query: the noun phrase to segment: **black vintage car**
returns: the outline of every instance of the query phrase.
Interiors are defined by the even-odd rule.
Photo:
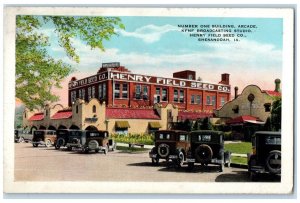
[[[16,130],[14,131],[15,135],[15,143],[26,142],[31,142],[33,137],[32,133],[31,133],[27,130],[17,129],[19,130]]]
[[[65,147],[69,141],[70,136],[77,136],[75,135],[79,133],[77,132],[81,130],[62,129],[61,130],[57,130],[56,132],[57,136],[57,139],[54,145],[55,147],[55,149],[60,149],[61,147]],[[70,150],[73,148],[69,147],[66,149]]]
[[[188,167],[191,171],[193,168],[195,163],[200,163],[201,165],[216,164],[220,166],[219,169],[222,172],[224,169],[224,165],[226,164],[230,165],[230,152],[224,152],[224,136],[223,132],[218,131],[206,130],[197,130],[199,131],[194,131],[190,132],[191,140],[191,145],[190,149],[187,154],[187,157]]]
[[[253,152],[248,158],[248,170],[251,180],[257,180],[257,174],[263,173],[267,173],[275,175],[281,175],[281,132],[259,131],[253,135],[252,140],[252,146]]]
[[[83,152],[87,153],[90,151],[94,151],[96,152],[103,151],[106,155],[110,148],[112,151],[116,149],[116,143],[110,137],[109,139],[109,135],[108,131],[101,131],[95,130],[91,131],[87,130],[73,130],[75,131],[70,131],[68,138],[68,143],[67,141],[66,147],[69,149],[75,148],[79,149]]]
[[[187,151],[190,147],[189,136],[188,132],[184,131],[174,130],[161,130],[155,132],[155,145],[149,153],[149,157],[151,158],[153,164],[158,164],[160,159],[165,159],[168,164],[171,159],[174,164],[175,162],[175,166],[181,167],[186,159],[186,155]]]

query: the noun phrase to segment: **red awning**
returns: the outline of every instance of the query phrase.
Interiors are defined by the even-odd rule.
[[[189,112],[179,111],[178,114],[178,120],[179,120],[183,121],[188,119],[191,120],[195,120],[208,117],[212,117],[213,115],[213,113],[197,112]]]
[[[279,92],[268,90],[267,90],[262,91],[268,94],[268,95],[273,96],[280,97],[281,96],[281,92]]]
[[[43,120],[44,118],[44,113],[36,113],[28,119],[30,120],[28,121],[34,121]]]
[[[52,116],[51,119],[64,119],[71,118],[72,116],[72,111],[70,110],[66,111],[59,111]]]
[[[263,124],[265,123],[261,120],[259,118],[248,115],[246,115],[242,116],[236,117],[226,122],[226,124],[233,125],[235,125],[247,123],[259,124]]]
[[[151,109],[139,109],[121,108],[107,108],[106,111],[106,118],[111,119],[160,119],[160,117],[156,111],[157,110]]]

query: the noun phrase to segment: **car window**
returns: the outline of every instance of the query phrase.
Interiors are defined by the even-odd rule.
[[[170,134],[165,134],[161,133],[160,135],[159,133],[159,139],[164,140],[165,139],[169,140],[170,138]]]
[[[265,144],[268,145],[280,145],[281,143],[281,137],[279,137],[267,136],[265,140]]]
[[[180,135],[179,138],[180,141],[185,141],[186,139],[186,135]]]
[[[211,135],[202,135],[202,141],[206,141],[207,142],[211,141]]]
[[[96,132],[93,132],[89,133],[89,136],[92,137],[98,137],[99,135],[100,134]]]
[[[202,136],[200,135],[198,135],[198,141],[202,141]]]

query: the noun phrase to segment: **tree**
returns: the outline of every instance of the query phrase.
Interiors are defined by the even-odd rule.
[[[71,38],[79,38],[92,48],[98,48],[104,51],[103,40],[109,40],[111,36],[116,34],[114,27],[117,26],[122,29],[125,29],[119,18],[109,17],[82,17],[60,16],[46,16],[42,17],[36,16],[20,15],[16,17],[16,97],[20,99],[30,110],[44,106],[48,102],[54,102],[58,100],[58,96],[52,94],[50,90],[54,87],[61,88],[60,84],[63,79],[73,71],[70,65],[65,63],[61,60],[56,60],[49,55],[46,48],[50,45],[49,38],[38,31],[42,26],[48,23],[52,24],[59,39],[59,44],[65,51],[68,57],[78,63],[80,60],[72,43]]]
[[[277,131],[281,129],[281,98],[277,98],[272,104],[271,117],[271,125],[273,130]]]

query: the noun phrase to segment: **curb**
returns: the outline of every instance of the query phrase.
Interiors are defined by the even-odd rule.
[[[233,163],[232,164],[231,162],[230,167],[237,168],[248,169],[248,165]]]

